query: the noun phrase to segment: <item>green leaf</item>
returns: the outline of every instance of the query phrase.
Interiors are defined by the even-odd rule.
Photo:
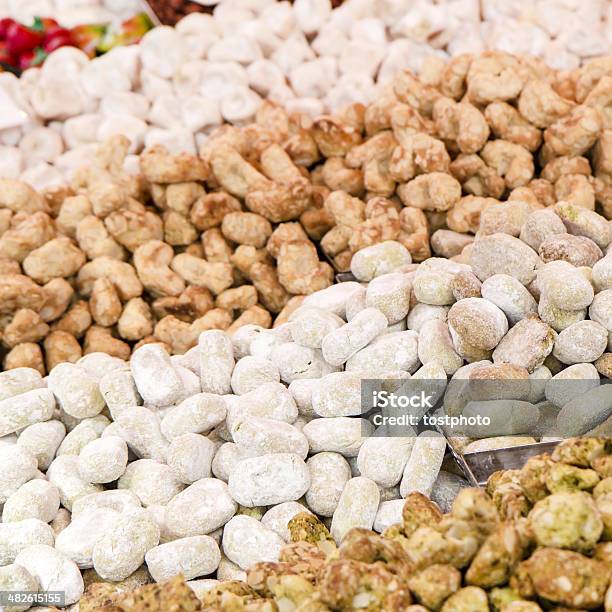
[[[44,50],[43,48],[39,47],[38,46],[35,50],[35,55],[32,64],[32,66],[38,66],[42,64],[48,56],[48,55]]]
[[[34,19],[33,26],[32,24],[31,29],[36,31],[39,32],[43,32],[44,30],[44,25],[42,20],[41,17],[37,16]]]

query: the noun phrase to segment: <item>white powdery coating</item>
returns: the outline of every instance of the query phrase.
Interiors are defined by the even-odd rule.
[[[511,325],[512,325],[532,314],[537,314],[537,302],[525,287],[518,280],[511,276],[503,274],[497,274],[490,277],[483,282],[481,289],[481,293],[482,297],[491,302],[503,311]]]
[[[52,416],[56,405],[56,401],[53,392],[45,388],[37,388],[4,400],[0,402],[0,438],[24,428],[32,424],[49,420]]]
[[[193,433],[188,433],[171,440],[167,461],[173,475],[178,481],[188,485],[203,478],[209,478],[211,474],[211,468],[217,447],[211,440],[201,435]]]
[[[271,382],[263,385],[259,388],[241,396],[233,398],[231,404],[228,403],[228,411],[227,423],[230,429],[236,417],[246,418],[248,416],[260,416],[290,423],[294,422],[298,416],[298,410],[295,402],[287,387],[280,383]]]
[[[359,312],[366,308],[366,300],[367,292],[366,287],[360,286],[359,290],[355,291],[351,298],[346,305],[346,320],[350,322]]]
[[[162,544],[151,549],[145,554],[145,561],[153,579],[157,582],[163,582],[180,574],[187,580],[201,576],[212,574],[217,568],[221,559],[219,547],[214,539],[205,535],[185,538]]]
[[[56,486],[46,480],[38,478],[25,483],[13,494],[5,502],[2,513],[2,521],[5,523],[19,521],[29,518],[34,518],[49,524],[56,515],[60,506],[60,499],[59,492]]]
[[[358,282],[352,281],[337,284],[316,292],[306,297],[302,303],[302,306],[312,306],[324,309],[346,320],[346,309],[347,305],[353,298],[356,292],[360,292],[362,288]]]
[[[77,602],[84,593],[84,585],[80,571],[75,563],[49,545],[40,544],[31,546],[21,552],[15,560],[16,565],[22,566],[38,581],[41,591],[63,591],[65,595],[65,604],[69,605]]]
[[[612,252],[609,252],[605,257],[601,259],[593,266],[592,271],[593,284],[598,291],[603,291],[608,289],[612,289]]]
[[[52,528],[45,523],[37,519],[32,518],[10,523],[0,523],[0,566],[12,563],[20,552],[31,545],[42,544],[50,546],[54,546],[54,534]]]
[[[162,26],[150,31],[143,37],[141,45],[142,45],[141,54],[143,66],[163,78],[170,78],[178,68],[185,60],[186,49],[182,44],[180,34],[172,28],[168,26]]]
[[[312,398],[314,391],[319,384],[319,379],[298,379],[291,382],[288,388],[297,406],[300,415],[309,419],[315,415],[312,403]]]
[[[108,483],[118,479],[125,472],[128,460],[128,451],[126,442],[118,436],[110,436],[89,442],[81,451],[79,455],[79,470],[82,477],[92,483]]]
[[[165,522],[165,505],[151,505],[146,508],[146,510],[159,528],[160,532],[160,544],[176,540],[176,535],[169,530]]]
[[[95,380],[99,383],[104,376],[111,373],[116,373],[121,370],[125,370],[127,366],[125,361],[102,352],[93,352],[85,355],[79,359],[75,364],[82,368]]]
[[[315,414],[324,417],[339,417],[356,416],[362,414],[361,399],[361,377],[353,372],[338,372],[329,374],[318,380],[318,385],[314,387],[312,394],[312,407]]]
[[[133,453],[140,458],[162,461],[166,460],[168,449],[168,442],[161,432],[159,419],[151,410],[138,406],[122,413],[113,425],[114,435],[118,435],[124,439]]]
[[[0,504],[2,504],[24,484],[35,476],[37,471],[37,462],[34,456],[27,450],[17,445],[9,445],[0,447]]]
[[[258,325],[250,324],[246,324],[237,329],[231,336],[233,346],[235,359],[238,360],[245,356],[249,355],[251,342],[260,335],[264,328]],[[190,355],[194,349],[192,348],[184,355]],[[197,347],[193,347],[198,351]]]
[[[583,362],[592,362],[601,356],[606,349],[608,338],[608,332],[603,326],[594,321],[580,321],[561,331],[556,339],[552,353],[560,361],[565,364],[571,365]]]
[[[497,233],[477,238],[474,242],[470,255],[469,262],[475,275],[482,281],[496,274],[506,274],[515,278],[525,286],[532,281],[535,275],[535,271],[540,260],[536,252],[519,239],[506,234]]]
[[[373,525],[373,529],[380,534],[393,525],[402,523],[402,513],[405,503],[405,499],[392,499],[394,500],[381,501]]]
[[[247,577],[247,573],[238,565],[230,560],[222,553],[222,557],[217,572],[218,579],[222,581],[231,580],[239,580],[246,581]]]
[[[199,362],[199,350],[197,344],[183,354],[171,355],[171,362],[176,366],[178,365],[189,370],[199,378],[200,369]]]
[[[170,409],[163,418],[161,422],[161,431],[166,438],[171,441],[175,438],[186,433],[200,433],[207,432],[219,424],[225,419],[227,410],[225,401],[219,396],[212,393],[200,393],[186,399],[177,406]]]
[[[231,377],[234,366],[234,353],[231,338],[223,332],[218,330],[208,330],[199,335],[198,346],[200,361],[200,377],[202,392],[221,394],[231,393]]]
[[[595,321],[600,324],[608,330],[608,332],[612,331],[612,290],[608,289],[600,292],[595,296],[591,305],[589,308],[589,315],[590,319]]]
[[[455,300],[452,289],[452,283],[455,271],[447,265],[437,265],[437,258],[434,262],[428,260],[419,266],[413,278],[413,292],[419,303],[435,306],[446,306],[452,304]]]
[[[165,515],[165,523],[170,531],[180,537],[209,534],[223,525],[233,517],[237,510],[237,505],[230,494],[227,485],[220,480],[212,478],[205,478],[194,483],[178,494],[167,503]]]
[[[433,362],[440,364],[443,368],[446,374],[451,375],[463,364],[463,359],[455,350],[447,323],[437,319],[432,319],[425,322],[422,326],[419,333],[418,354],[421,363],[426,364]]]
[[[136,386],[132,372],[127,371],[114,371],[106,374],[100,379],[99,388],[113,419],[117,419],[121,413],[135,406],[141,405],[143,401],[138,392]]]
[[[564,261],[559,260],[548,263],[538,270],[537,277],[538,286],[542,294],[554,307],[565,310],[579,310],[588,307],[594,299],[594,292],[593,287],[579,269]]]
[[[357,459],[357,466],[362,476],[369,478],[382,487],[392,487],[399,483],[412,451],[416,438],[416,433],[402,437],[371,437],[365,440],[360,449]]]
[[[80,419],[96,416],[104,409],[105,405],[104,399],[100,393],[97,381],[90,376],[85,369],[77,365],[65,362],[57,365],[50,373],[48,377],[48,388],[54,393],[61,408],[68,414]]]
[[[223,531],[222,548],[228,559],[244,570],[259,562],[266,561],[274,562],[278,560],[281,548],[285,545],[285,541],[274,531],[267,528],[254,518],[243,515],[239,515],[232,518],[225,526]]]
[[[94,569],[104,580],[119,581],[126,578],[142,565],[146,552],[158,544],[160,536],[159,528],[145,510],[136,510],[126,515],[122,515],[116,522],[94,546],[92,556]]]
[[[261,358],[250,356],[245,356],[238,361],[235,366],[231,378],[231,387],[234,394],[242,395],[256,389],[263,384],[270,382],[280,382],[280,374],[278,369],[271,361]]]
[[[365,477],[357,477],[349,480],[345,486],[336,509],[333,515],[330,532],[338,545],[350,529],[358,527],[368,529],[372,528],[380,502],[380,494],[379,489],[375,482]]]
[[[259,334],[253,338],[249,346],[249,351],[251,356],[269,360],[274,349],[284,343],[291,341],[290,324],[283,324],[277,328],[270,330],[264,330]]]
[[[417,370],[419,364],[418,351],[418,335],[415,331],[409,330],[388,333],[378,338],[369,345],[351,357],[346,364],[346,370],[360,371],[370,375],[374,375],[390,371],[406,371],[411,373]]]
[[[373,433],[374,429],[373,425],[366,419],[346,417],[331,417],[324,419],[315,419],[306,424],[302,430],[309,442],[311,453],[317,453],[325,451],[336,452],[346,457],[354,457],[358,455],[359,450],[365,439]]]
[[[331,517],[337,506],[344,488],[351,476],[351,470],[349,464],[341,454],[332,452],[320,452],[309,458],[307,462],[311,478],[311,485],[306,493],[305,498],[309,508],[318,514],[325,517]]]
[[[419,332],[423,325],[428,321],[432,319],[436,319],[445,322],[447,321],[449,306],[444,306],[421,303],[418,303],[410,309],[407,319],[407,326],[409,330],[413,330]]]
[[[569,234],[588,237],[591,240],[604,252],[612,240],[609,223],[607,219],[593,210],[589,210],[585,207],[574,205],[564,202],[559,202],[555,207],[555,211],[561,218]]]
[[[346,323],[343,319],[332,313],[322,309],[310,306],[312,307],[300,307],[290,316],[290,325],[291,339],[298,344],[305,347],[314,348],[321,348],[323,340],[326,336]]]
[[[556,333],[547,324],[536,318],[527,318],[518,322],[504,337],[492,353],[494,364],[507,363],[526,368],[529,372],[533,372],[536,368],[540,366],[551,352],[556,341]]]
[[[57,450],[56,456],[67,455],[78,455],[85,446],[85,445],[94,440],[99,438],[102,434],[109,435],[108,428],[110,422],[103,415],[99,415],[90,419],[85,419],[79,422],[66,436],[62,441]]]
[[[288,526],[289,521],[296,515],[302,513],[312,514],[312,512],[305,506],[295,501],[289,501],[273,506],[267,510],[261,519],[261,524],[275,532],[282,537],[285,542],[290,542],[291,538]]]
[[[331,365],[340,366],[359,350],[366,346],[387,328],[388,322],[384,314],[378,308],[365,308],[353,317],[351,321],[326,335],[323,339],[321,346],[324,359]]]
[[[537,251],[546,239],[557,234],[562,234],[566,232],[565,226],[559,217],[550,209],[543,209],[532,212],[527,218],[522,226],[519,238],[533,249]]]
[[[23,567],[15,564],[10,564],[0,568],[0,591],[27,591],[34,592],[38,591],[39,587],[38,581]],[[32,607],[28,602],[21,605],[13,604],[10,609],[10,612],[22,612]]]
[[[237,464],[244,458],[243,454],[237,445],[232,442],[226,442],[217,450],[212,463],[212,472],[215,477],[226,482],[229,480],[229,475]]]
[[[305,460],[309,450],[308,440],[300,431],[290,424],[275,420],[262,417],[249,417],[243,420],[238,419],[234,423],[231,430],[233,440],[244,457],[250,457],[261,456],[276,453],[295,453]]]
[[[429,496],[440,469],[446,448],[446,439],[436,432],[425,431],[416,438],[410,457],[405,467],[400,486],[400,494],[405,498],[411,491],[417,491]]]
[[[181,394],[174,403],[177,404],[190,397],[201,392],[201,388],[199,375],[194,373],[190,369],[179,364],[173,363],[173,365],[181,380],[183,387]],[[162,411],[165,407],[161,407]]]
[[[235,500],[242,505],[249,507],[278,504],[288,501],[294,501],[303,496],[310,486],[310,476],[307,466],[299,455],[292,453],[278,453],[245,459],[239,463],[230,475],[228,484],[230,493]]]
[[[508,322],[503,311],[494,304],[486,299],[475,297],[470,297],[458,301],[450,309],[448,315],[448,325],[452,337],[466,342],[477,349],[488,350],[495,348],[508,331]]]
[[[98,508],[83,513],[73,519],[68,526],[57,535],[54,547],[76,563],[80,569],[93,568],[92,556],[94,546],[119,519],[122,515],[115,510],[108,508]]]
[[[43,388],[45,384],[41,375],[37,370],[27,367],[19,367],[0,373],[0,402],[4,400],[38,388]]]
[[[47,472],[47,479],[57,487],[59,491],[62,506],[69,510],[72,510],[72,505],[78,498],[88,494],[98,492],[102,490],[101,486],[87,482],[80,476],[78,457],[74,455],[63,455],[56,458],[51,464]]]
[[[169,355],[160,344],[147,344],[134,351],[131,357],[130,364],[131,370],[138,392],[146,403],[155,406],[165,406],[172,405],[180,397],[183,385],[179,375],[172,365]]]
[[[275,347],[271,352],[270,359],[278,369],[282,381],[288,384],[294,380],[306,378],[320,378],[330,372],[338,370],[324,361],[320,350],[302,346],[294,342],[285,342]]]
[[[390,273],[399,268],[412,262],[411,254],[405,246],[398,242],[394,241],[385,241],[359,250],[353,257],[351,261],[351,271],[358,281],[369,281],[378,276]]]
[[[39,423],[35,423],[27,427],[21,432],[17,441],[18,446],[25,448],[37,458],[39,469],[46,470],[49,466],[66,435],[66,428],[62,422],[54,420]]]
[[[378,277],[372,280],[368,286],[366,296],[366,305],[369,307],[374,307],[380,310],[390,324],[396,323],[408,315],[410,307],[410,295],[412,284],[409,275],[398,273],[390,273]]]
[[[150,505],[167,503],[184,488],[183,484],[176,479],[170,467],[166,464],[147,459],[143,459],[131,462],[118,482],[118,489],[126,489],[134,493],[145,507]]]
[[[126,514],[133,510],[141,507],[140,501],[136,495],[129,490],[115,489],[88,494],[77,499],[73,505],[72,514],[73,519],[84,513],[100,508],[106,508],[114,510],[122,514]]]

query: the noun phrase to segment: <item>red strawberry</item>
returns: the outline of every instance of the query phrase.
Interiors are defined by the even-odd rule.
[[[0,41],[0,62],[7,64],[11,66],[16,66],[17,64],[15,57],[10,54],[7,49],[6,41]]]
[[[37,49],[25,51],[19,58],[19,67],[21,70],[25,70],[29,68],[41,65],[44,61],[46,59],[47,55],[42,48],[38,47]]]
[[[0,40],[4,41],[6,39],[9,27],[15,23],[14,19],[8,18],[2,18],[0,21]]]
[[[57,27],[46,34],[43,45],[45,52],[50,53],[56,49],[63,46],[73,46],[74,44],[70,31],[64,28]]]
[[[43,38],[43,34],[32,29],[24,26],[18,23],[14,23],[9,26],[6,39],[9,52],[15,55],[20,55],[26,51],[30,51],[42,44]]]

